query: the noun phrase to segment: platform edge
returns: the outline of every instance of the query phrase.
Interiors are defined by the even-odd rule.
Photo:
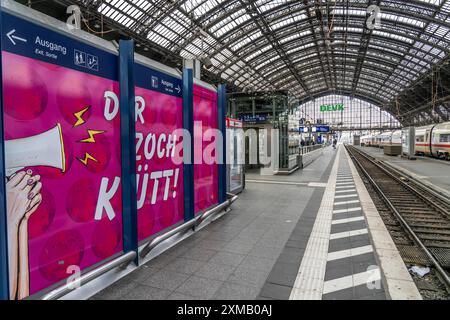
[[[414,281],[408,271],[381,217],[372,200],[357,170],[346,149],[344,149],[346,157],[348,158],[350,167],[355,183],[356,188],[359,195],[369,231],[369,234],[375,250],[375,255],[381,270],[383,280],[385,287],[387,298],[394,300],[423,300],[419,292]]]

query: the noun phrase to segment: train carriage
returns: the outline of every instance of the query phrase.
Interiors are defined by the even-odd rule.
[[[435,126],[433,128],[431,131],[431,153],[433,157],[439,158],[443,158],[450,161],[450,122],[445,122],[447,123],[442,123]]]
[[[415,147],[416,149],[416,154],[436,157],[437,158],[443,158],[450,161],[450,122],[446,122],[439,124],[416,128],[416,143]]]

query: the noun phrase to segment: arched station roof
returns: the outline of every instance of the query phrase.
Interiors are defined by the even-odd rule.
[[[60,0],[66,3],[75,3],[91,16],[113,23],[116,27],[133,36],[143,46],[150,44],[163,50],[169,60],[173,57],[186,58],[210,57],[212,64],[209,72],[241,89],[250,89],[255,91],[288,89],[302,101],[331,93],[335,93],[364,98],[394,113],[406,113],[417,107],[405,98],[399,106],[399,95],[422,81],[429,74],[433,67],[441,64],[450,52],[450,0],[255,0]],[[368,9],[373,4],[380,8],[381,25],[368,29],[367,22],[371,15]]]

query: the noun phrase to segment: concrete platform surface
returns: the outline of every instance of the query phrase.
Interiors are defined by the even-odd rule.
[[[285,254],[288,240],[298,221],[311,201],[320,200],[324,191],[323,182],[327,182],[332,162],[336,152],[331,148],[327,148],[319,160],[309,166],[307,171],[300,170],[291,176],[278,176],[272,177],[275,183],[258,183],[246,182],[246,189],[232,206],[231,211],[172,248],[150,261],[109,287],[95,295],[91,299],[255,299],[260,293],[277,260]],[[268,177],[260,177],[264,180]],[[310,182],[315,183],[311,187]]]
[[[384,299],[401,297],[390,294],[391,286],[385,274],[386,260],[380,260],[377,239],[384,245],[388,242],[386,234],[371,235],[370,221],[365,213],[374,214],[373,209],[366,209],[367,200],[358,189],[364,188],[343,147],[333,151],[331,147],[325,149],[323,155],[304,170],[300,170],[289,176],[259,176],[255,174],[247,175],[246,189],[232,207],[232,211],[211,223],[177,245],[150,261],[109,287],[95,295],[92,299],[230,299],[236,300],[271,299]],[[410,293],[411,298],[418,298],[411,283],[404,272],[400,261],[392,265],[400,267],[390,272],[399,291]],[[395,252],[388,257],[395,257],[396,248],[390,248]]]
[[[419,157],[415,160],[410,160],[397,156],[390,156],[384,155],[383,149],[372,147],[361,147],[359,148],[377,159],[385,161],[390,164],[401,169],[406,170],[406,173],[410,174],[414,177],[425,181],[440,189],[444,192],[450,193],[450,161],[446,161],[427,157]]]

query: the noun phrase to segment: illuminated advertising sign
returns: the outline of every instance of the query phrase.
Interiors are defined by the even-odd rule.
[[[198,213],[218,203],[218,153],[216,149],[217,145],[216,142],[218,138],[213,136],[214,132],[210,129],[218,129],[217,92],[205,88],[199,85],[194,84],[194,99],[193,103],[194,113],[194,199],[195,213]]]
[[[135,90],[136,108],[136,166],[138,225],[138,240],[140,241],[184,220],[183,181],[183,164],[173,160],[177,153],[175,149],[183,144],[177,144],[181,137],[177,133],[177,129],[182,129],[183,120],[181,86],[181,79],[175,78],[139,64],[135,64],[135,70],[136,86]]]
[[[120,118],[117,114],[119,90],[118,79],[118,56],[3,12],[2,17],[2,77],[6,171],[8,244],[10,299],[21,299],[68,277],[75,272],[92,266],[122,251],[121,154]]]

